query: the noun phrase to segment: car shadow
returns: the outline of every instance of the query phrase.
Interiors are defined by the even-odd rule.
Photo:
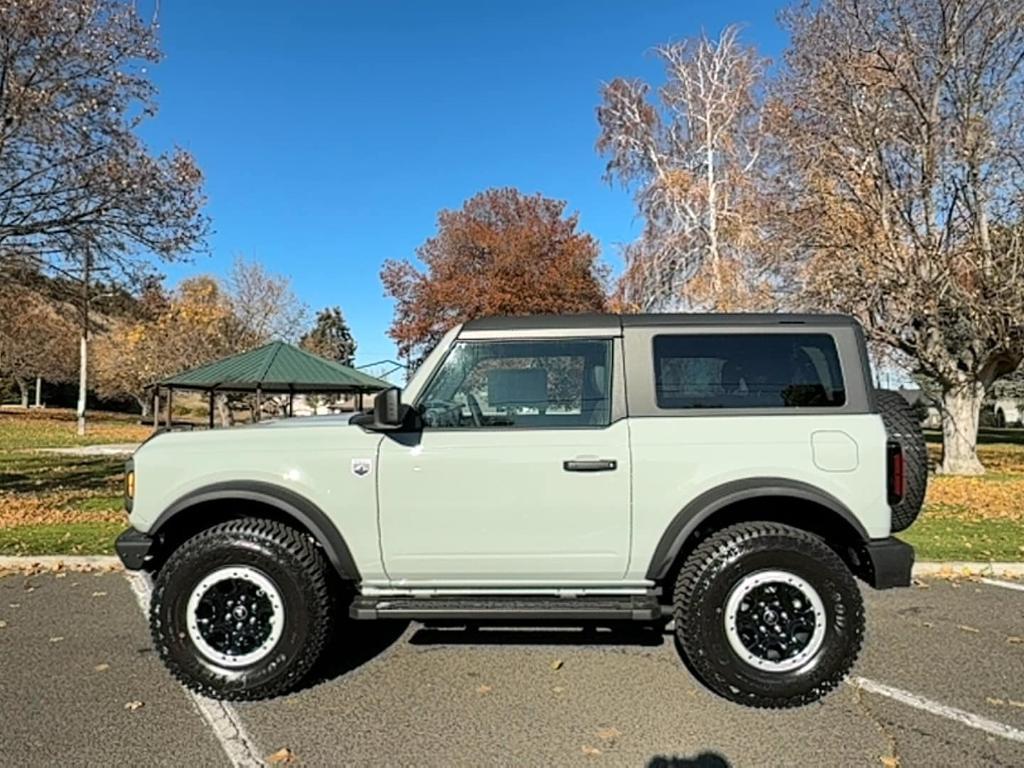
[[[482,645],[552,645],[609,646],[632,645],[655,647],[665,644],[664,625],[637,624],[632,622],[612,623],[603,625],[529,622],[519,623],[505,621],[500,623],[432,623],[426,624],[413,633],[409,640],[410,645],[448,645],[459,646]]]
[[[347,675],[379,657],[395,645],[407,629],[409,621],[357,621],[344,617],[335,622],[332,634],[320,659],[299,689],[308,689]]]
[[[651,758],[646,768],[730,768],[730,762],[723,756],[714,752],[703,752],[691,757],[667,756],[656,756]]]

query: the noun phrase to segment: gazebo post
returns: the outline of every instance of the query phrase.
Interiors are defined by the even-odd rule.
[[[261,386],[257,385],[256,390],[256,396],[255,411],[253,415],[254,422],[257,422],[261,420],[262,391]]]
[[[293,402],[294,394],[293,390],[289,387],[288,411],[287,412],[289,418],[293,417]]]
[[[153,426],[155,430],[159,427],[160,405],[160,390],[159,386],[154,387],[152,408],[153,416]]]
[[[167,428],[171,430],[172,424],[173,391],[173,387],[168,387],[167,394],[167,413],[166,418]]]
[[[214,419],[215,397],[215,391],[212,387],[209,391],[209,429],[213,430],[214,426]]]
[[[357,392],[356,406],[356,410],[361,412],[364,406],[363,397],[364,392],[361,390]]]

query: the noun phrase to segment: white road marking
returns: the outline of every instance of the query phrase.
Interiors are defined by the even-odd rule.
[[[265,765],[259,756],[259,751],[231,703],[211,699],[199,695],[183,687],[202,717],[206,721],[233,768],[256,768]],[[150,599],[152,592],[152,582],[148,575],[135,572],[125,572],[141,610],[148,620]]]
[[[922,696],[861,677],[852,677],[847,681],[852,685],[865,691],[887,697],[911,707],[964,724],[969,727],[1009,740],[1024,743],[1024,730],[928,699]]]
[[[1016,583],[994,579],[988,578],[981,578],[980,581],[986,584],[1024,592],[1024,584]]]

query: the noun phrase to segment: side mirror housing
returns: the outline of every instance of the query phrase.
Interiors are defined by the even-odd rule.
[[[395,430],[400,428],[404,425],[407,408],[402,406],[401,399],[401,390],[396,387],[391,387],[377,394],[374,399],[373,412],[373,428],[379,430]]]

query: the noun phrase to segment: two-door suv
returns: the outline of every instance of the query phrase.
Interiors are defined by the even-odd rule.
[[[390,388],[376,397],[372,414],[284,420],[228,430],[161,433],[138,449],[126,469],[131,528],[117,542],[125,566],[154,573],[151,623],[155,646],[172,673],[190,688],[221,699],[256,699],[293,690],[325,653],[345,654],[345,633],[358,632],[359,620],[396,619],[447,622],[673,623],[679,652],[693,673],[720,695],[751,706],[786,707],[814,701],[836,686],[852,667],[863,640],[864,612],[857,577],[877,589],[909,585],[914,551],[891,535],[912,523],[923,500],[926,461],[920,428],[900,396],[873,388],[862,330],[844,315],[553,315],[479,319],[454,328],[438,343],[401,392]]]

